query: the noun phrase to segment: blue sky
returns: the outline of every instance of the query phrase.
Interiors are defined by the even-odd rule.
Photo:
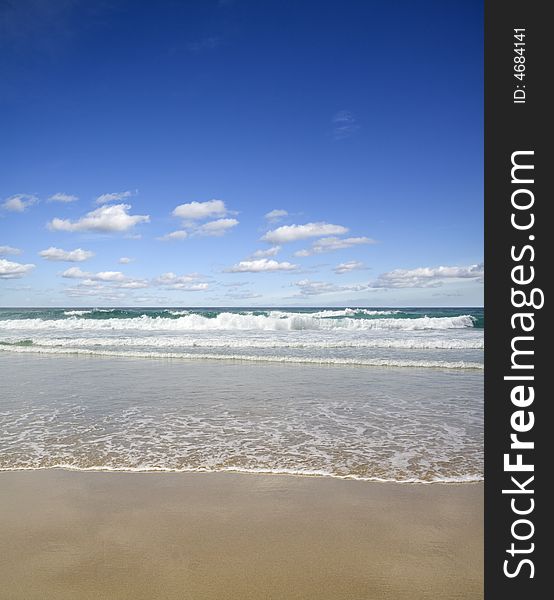
[[[244,306],[260,305],[457,306],[482,305],[483,245],[483,125],[482,2],[438,2],[196,0],[149,2],[56,0],[23,0],[0,8],[0,304],[4,306],[90,306],[111,305]]]

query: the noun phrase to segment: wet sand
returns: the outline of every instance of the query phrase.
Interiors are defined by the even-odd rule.
[[[360,600],[479,599],[483,597],[482,484],[448,485],[391,484],[275,475],[168,473],[158,474],[49,471],[0,472],[0,599],[5,600],[274,600]]]

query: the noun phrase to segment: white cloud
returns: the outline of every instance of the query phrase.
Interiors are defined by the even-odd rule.
[[[216,220],[207,222],[195,230],[196,235],[208,236],[212,236],[216,237],[224,235],[228,230],[238,225],[239,221],[233,218],[224,218]]]
[[[264,250],[258,250],[253,253],[252,256],[256,258],[273,257],[277,255],[281,249],[281,246],[274,246]]]
[[[106,271],[94,273],[83,271],[78,267],[72,267],[61,273],[61,277],[72,279],[83,279],[82,285],[94,287],[96,282],[100,282],[114,284],[113,287],[128,289],[137,289],[149,287],[148,281],[141,279],[134,279],[129,277],[118,271]]]
[[[343,249],[349,248],[356,245],[373,244],[378,243],[374,240],[367,237],[360,237],[340,238],[333,236],[329,237],[323,238],[313,243],[311,248],[305,249],[295,252],[294,256],[303,257]]]
[[[35,268],[35,264],[24,264],[16,262],[9,261],[5,259],[0,259],[0,279],[8,279],[21,278]]]
[[[118,272],[108,272],[110,271],[96,273],[88,272],[82,270],[78,267],[71,267],[61,273],[61,276],[65,278],[80,279],[88,279],[94,281],[121,281],[125,279],[124,273]]]
[[[86,271],[82,271],[79,267],[70,267],[67,269],[60,275],[68,279],[81,279],[85,277],[92,277],[93,274]]]
[[[230,292],[226,293],[224,297],[235,300],[245,300],[254,299],[262,297],[262,294],[257,293],[250,291],[246,291],[244,292]]]
[[[187,291],[205,291],[209,289],[209,284],[205,282],[198,282],[200,283],[182,284],[178,283],[170,286],[166,289],[173,289]]]
[[[171,232],[164,235],[156,238],[157,240],[162,241],[182,240],[188,237],[188,232],[184,230],[178,230]]]
[[[262,259],[241,261],[227,270],[227,272],[251,272],[255,273],[260,272],[291,271],[297,270],[299,266],[288,262],[280,262],[264,258]]]
[[[90,284],[80,283],[75,286],[66,288],[64,291],[68,296],[79,298],[84,297],[86,298],[91,297],[95,297],[103,301],[119,301],[124,299],[127,297],[125,292],[121,292],[116,290],[112,287],[103,284],[89,283]]]
[[[49,202],[55,202],[68,203],[73,202],[78,200],[78,196],[64,193],[60,192],[52,195],[48,199]]]
[[[368,284],[361,284],[345,286],[341,286],[328,282],[314,281],[305,279],[294,283],[293,285],[299,288],[299,295],[304,296],[310,296],[340,292],[358,292],[368,289]]]
[[[3,255],[18,255],[22,253],[21,249],[6,245],[2,246],[0,246],[0,256]]]
[[[131,279],[129,278],[119,284],[115,287],[126,289],[141,289],[149,287],[149,283],[145,280],[137,279]]]
[[[122,257],[118,259],[118,263],[121,264],[128,264],[134,261],[134,258],[128,257]]]
[[[337,285],[327,282],[313,281],[305,279],[306,280],[301,280],[293,284],[295,286],[299,288],[301,295],[317,295],[325,293],[335,292],[339,289]]]
[[[354,271],[355,270],[361,270],[365,268],[363,263],[359,261],[352,260],[344,263],[341,263],[334,268],[334,272],[337,274],[342,274]]]
[[[5,210],[12,212],[23,212],[29,207],[37,203],[38,199],[35,195],[23,194],[17,194],[9,197],[2,203],[1,207]]]
[[[123,282],[129,279],[122,273],[118,271],[102,271],[104,272],[99,272],[93,275],[93,279],[96,280],[110,282]]]
[[[283,226],[268,232],[262,238],[262,240],[278,244],[283,243],[287,243],[305,239],[312,237],[316,237],[328,235],[343,234],[348,232],[348,228],[338,225],[331,224],[323,222],[317,222],[315,223],[309,223],[301,225],[296,224]]]
[[[122,232],[130,230],[137,224],[150,221],[149,215],[131,215],[127,213],[132,207],[127,204],[118,204],[100,207],[88,213],[83,217],[76,221],[65,219],[54,218],[48,225],[50,229],[58,231],[85,231],[109,233],[112,232]]]
[[[198,281],[200,275],[196,273],[179,276],[172,272],[168,272],[164,273],[154,280],[154,284],[164,287],[166,289],[170,289],[188,291],[206,291],[209,287],[209,283]]]
[[[193,273],[179,276],[172,272],[165,272],[155,279],[155,283],[161,285],[171,284],[178,283],[189,283],[199,279],[200,275],[196,273]]]
[[[172,215],[184,219],[199,220],[211,217],[220,216],[226,216],[227,210],[223,201],[214,199],[206,202],[194,202],[178,205],[173,211]]]
[[[481,263],[468,266],[451,266],[425,267],[408,270],[398,269],[381,274],[376,281],[372,282],[371,287],[376,288],[423,288],[436,287],[441,285],[448,280],[464,279],[477,280],[482,280],[484,273],[484,265]]]
[[[233,288],[240,287],[247,285],[250,285],[250,282],[247,281],[243,282],[244,281],[238,282],[232,282],[224,283],[220,284],[223,285],[225,287],[229,287]]]
[[[81,262],[86,260],[94,256],[93,252],[78,248],[72,251],[68,251],[54,247],[51,247],[47,249],[40,251],[39,255],[47,260],[52,261]]]
[[[288,216],[288,211],[281,209],[275,209],[265,214],[264,218],[270,222],[274,223]]]
[[[158,277],[150,280],[131,278],[118,271],[105,271],[96,273],[84,271],[77,267],[72,267],[60,274],[67,279],[76,279],[80,281],[77,287],[70,288],[75,295],[93,295],[108,292],[116,289],[130,290],[147,288],[151,286],[158,286],[170,290],[193,291],[206,291],[209,287],[209,283],[200,280],[202,276],[196,272],[186,275],[177,275],[171,272],[164,273]]]
[[[333,124],[333,135],[335,139],[343,139],[354,135],[360,128],[357,120],[351,112],[346,110],[341,110],[334,115],[332,120]]]
[[[95,202],[98,204],[103,204],[115,201],[120,201],[125,199],[131,197],[137,193],[137,191],[133,191],[127,190],[127,191],[107,193],[101,195],[97,197]]]
[[[189,235],[218,237],[224,235],[226,232],[239,224],[238,220],[234,218],[223,218],[235,213],[227,209],[223,201],[214,199],[206,202],[193,202],[177,206],[172,212],[173,216],[183,218],[182,229],[164,236],[158,239],[165,241],[172,239],[183,239]],[[213,219],[201,224],[197,222],[207,219]]]

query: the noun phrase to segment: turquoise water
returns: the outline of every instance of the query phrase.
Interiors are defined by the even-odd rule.
[[[329,311],[327,318],[338,318],[373,319],[384,318],[392,313],[399,319],[417,319],[424,316],[445,318],[465,315],[469,315],[475,319],[473,327],[484,328],[484,310],[480,308],[405,308],[401,309],[387,308],[364,309],[348,308],[210,308],[180,308],[176,307],[158,308],[128,308],[97,308],[81,309],[59,308],[0,308],[0,320],[29,319],[65,319],[75,315],[85,319],[134,318],[143,316],[178,319],[185,314],[195,314],[209,319],[216,318],[219,314],[224,313],[243,315],[268,316],[275,312],[307,315],[324,311]],[[351,311],[347,316],[337,314],[346,310]],[[332,315],[334,311],[338,316]]]
[[[484,318],[482,309],[426,309],[354,308],[261,309],[257,308],[228,309],[222,308],[185,309],[180,308],[0,309],[0,351],[60,354],[92,354],[110,356],[185,358],[210,358],[222,360],[297,362],[328,364],[353,364],[371,366],[465,368],[482,368]]]

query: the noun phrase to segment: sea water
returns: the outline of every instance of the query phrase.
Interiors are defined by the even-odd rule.
[[[61,467],[77,469],[152,471],[236,471],[289,473],[375,480],[438,482],[476,481],[482,479],[483,395],[483,311],[478,309],[386,309],[347,308],[309,309],[60,308],[54,309],[0,309],[0,367],[2,371],[2,397],[0,401],[0,470]]]

